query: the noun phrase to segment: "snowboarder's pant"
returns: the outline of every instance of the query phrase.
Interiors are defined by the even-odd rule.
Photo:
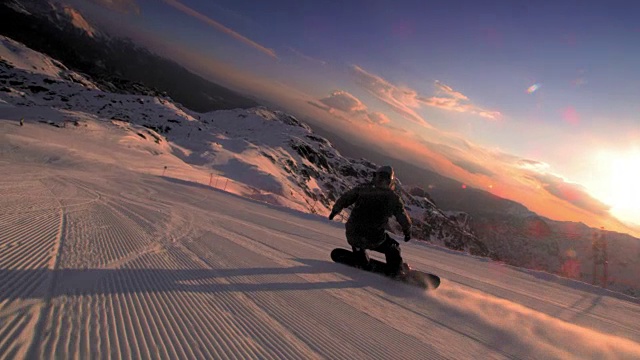
[[[399,243],[393,239],[385,232],[384,234],[385,238],[382,244],[370,249],[371,250],[385,254],[385,256],[387,267],[390,273],[395,273],[401,269],[403,260],[401,254]],[[360,262],[365,268],[369,263],[369,257],[365,248],[360,248],[353,246],[351,246],[358,262]]]

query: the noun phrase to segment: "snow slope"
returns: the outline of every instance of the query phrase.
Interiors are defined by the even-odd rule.
[[[444,279],[440,289],[426,293],[382,277],[330,262],[329,250],[345,243],[342,224],[314,215],[248,199],[195,182],[161,175],[164,164],[183,166],[184,176],[200,174],[170,153],[158,151],[156,141],[145,128],[127,123],[102,121],[89,114],[38,107],[21,108],[4,106],[0,123],[0,353],[0,358],[211,358],[310,359],[315,358],[492,359],[515,358],[537,359],[640,358],[640,303],[637,299],[544,274],[520,270],[422,243],[403,244],[404,257],[415,268],[440,274]],[[16,120],[20,111],[31,111],[30,118],[70,118],[66,129],[29,120],[22,128]]]

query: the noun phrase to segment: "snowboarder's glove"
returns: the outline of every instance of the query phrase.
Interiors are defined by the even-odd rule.
[[[409,234],[405,234],[404,239],[405,242],[407,242],[411,240],[411,235]]]
[[[328,216],[329,220],[333,220],[333,219],[337,214],[336,212],[332,211],[329,216],[329,218]]]

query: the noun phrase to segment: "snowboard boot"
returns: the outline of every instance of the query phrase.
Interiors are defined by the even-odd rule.
[[[404,279],[408,277],[411,269],[407,263],[403,262],[398,268],[394,269],[390,269],[389,273],[388,275],[393,278],[398,279]]]
[[[370,264],[369,257],[366,251],[366,249],[362,249],[354,247],[352,247],[354,256],[355,258],[355,267],[359,268],[366,271],[371,271],[372,269],[372,265]]]

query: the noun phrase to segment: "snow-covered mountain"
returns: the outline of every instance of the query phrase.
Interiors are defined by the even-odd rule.
[[[377,165],[364,159],[357,160],[344,157],[324,138],[314,133],[310,127],[288,114],[261,107],[200,113],[188,110],[166,97],[105,92],[87,76],[74,72],[61,63],[8,38],[1,38],[0,52],[0,111],[31,121],[46,121],[58,126],[73,124],[78,114],[109,122],[130,132],[139,141],[131,145],[158,156],[171,155],[167,168],[158,172],[169,176],[215,186],[240,195],[306,212],[327,214],[335,199],[348,188],[370,179]],[[503,261],[514,265],[542,270],[590,282],[593,276],[591,240],[594,230],[580,224],[551,222],[532,213],[519,210],[511,214],[497,214],[474,218],[461,211],[442,211],[422,189],[397,186],[414,220],[414,238],[450,248]],[[640,271],[640,240],[624,234],[606,233],[609,244],[609,268],[608,287],[629,294],[637,294],[640,284],[635,275]],[[58,116],[29,117],[30,109],[53,109]]]
[[[68,4],[53,1],[43,0],[6,0],[4,5],[8,8],[25,15],[38,17],[48,19],[52,26],[56,26],[60,30],[65,30],[65,25],[69,25],[91,37],[98,35],[105,36],[105,34],[101,33],[95,28],[84,17],[80,12]]]
[[[86,13],[82,13],[68,2],[61,0],[7,0],[0,3],[0,34],[10,37],[40,52],[45,53],[77,71],[90,75],[92,79],[102,90],[123,94],[142,94],[153,96],[169,95],[176,101],[193,110],[202,111],[253,107],[259,105],[256,101],[217,84],[211,82],[191,72],[175,62],[160,56],[137,44],[129,39],[111,35],[99,27]],[[121,2],[114,2],[104,1],[103,5],[126,6]]]

